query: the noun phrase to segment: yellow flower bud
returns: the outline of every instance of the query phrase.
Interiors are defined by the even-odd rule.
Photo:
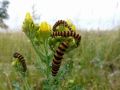
[[[32,21],[32,17],[29,12],[27,12],[25,18],[26,20],[31,21]]]
[[[45,32],[43,31],[47,32],[51,30],[51,26],[46,22],[41,22],[40,27],[40,31],[42,31]]]
[[[41,39],[41,38],[45,40],[46,38],[47,40],[51,33],[51,27],[48,23],[44,21],[45,22],[41,22],[39,28],[39,30],[37,32],[37,37]]]

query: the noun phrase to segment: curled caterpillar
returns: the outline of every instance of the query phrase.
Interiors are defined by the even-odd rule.
[[[63,58],[64,53],[68,47],[68,43],[69,42],[65,41],[61,43],[58,47],[54,55],[54,58],[52,64],[52,76],[56,76],[60,67],[61,63],[61,61]]]
[[[66,27],[71,31],[72,31],[72,28],[68,25],[66,21],[62,20],[58,20],[54,25],[53,27],[53,31],[56,31],[56,27],[60,25],[61,24],[62,24]]]
[[[27,68],[26,63],[24,58],[20,53],[16,52],[13,54],[14,59],[15,58],[19,58],[18,59],[21,64],[23,68],[23,72],[26,72]]]
[[[80,34],[76,34],[76,32],[72,31],[56,31],[54,32],[53,32],[51,36],[53,37],[60,36],[66,37],[73,36],[71,37],[75,38],[75,41],[76,39],[79,43],[81,39],[81,35]]]

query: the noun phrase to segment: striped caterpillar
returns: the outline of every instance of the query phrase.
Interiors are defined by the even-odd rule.
[[[61,61],[63,58],[64,53],[68,47],[68,43],[69,42],[65,41],[61,43],[58,47],[54,55],[54,58],[52,64],[52,76],[56,76],[60,67],[61,63]]]
[[[56,31],[56,27],[60,25],[61,24],[62,24],[66,27],[71,31],[72,31],[72,28],[68,25],[66,21],[62,20],[58,20],[54,25],[53,27],[53,31]]]
[[[19,58],[18,59],[21,64],[23,68],[23,72],[26,72],[27,68],[26,63],[24,58],[20,53],[16,52],[13,54],[14,59],[15,58]]]
[[[77,39],[77,43],[78,45],[81,39],[81,35],[80,34],[76,34],[76,32],[72,31],[56,31],[54,32],[53,32],[51,36],[53,37],[60,36],[67,37],[72,36],[76,41]]]

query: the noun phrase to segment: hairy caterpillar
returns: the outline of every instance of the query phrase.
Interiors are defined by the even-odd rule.
[[[78,41],[82,40],[81,39],[81,35],[80,34],[76,34],[76,32],[72,31],[57,31],[53,32],[51,36],[53,37],[60,36],[67,37],[72,36],[74,38]]]
[[[14,59],[15,58],[19,58],[18,59],[21,64],[23,68],[23,72],[26,72],[27,68],[26,63],[24,58],[20,53],[16,52],[13,54]]]
[[[56,31],[56,27],[60,25],[61,24],[62,24],[66,27],[71,31],[72,31],[72,28],[68,25],[66,21],[62,20],[58,20],[54,25],[53,27],[53,31]]]
[[[61,43],[58,47],[54,55],[54,58],[52,64],[52,76],[56,76],[56,74],[57,74],[61,64],[61,61],[63,58],[64,53],[68,47],[68,43],[69,42],[65,41]]]

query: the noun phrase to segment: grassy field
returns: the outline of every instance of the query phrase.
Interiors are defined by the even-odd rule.
[[[68,56],[72,56],[74,60],[74,69],[72,73],[71,79],[70,79],[64,83],[60,90],[120,90],[120,30],[115,30],[111,31],[81,31],[80,33],[82,37],[81,43],[79,47],[71,52]],[[14,69],[11,64],[11,63],[13,59],[13,53],[16,51],[20,52],[25,58],[26,59],[29,71],[29,82],[33,87],[36,85],[40,86],[39,90],[41,88],[42,74],[38,72],[34,66],[34,62],[37,58],[37,55],[34,50],[30,42],[26,36],[21,32],[17,32],[13,33],[0,33],[0,90],[14,90],[13,88],[18,86],[19,88],[19,84],[16,83],[19,79]],[[71,86],[75,86],[73,87],[71,89]],[[20,90],[16,88],[15,90]]]

